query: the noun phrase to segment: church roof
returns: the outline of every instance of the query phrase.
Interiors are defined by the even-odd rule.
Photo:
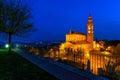
[[[86,41],[80,41],[74,42],[70,41],[70,43],[75,44],[90,44],[90,42]]]
[[[84,35],[86,34],[79,32],[71,31],[67,34],[79,34]]]

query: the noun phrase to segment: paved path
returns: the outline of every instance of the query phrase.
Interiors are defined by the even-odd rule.
[[[14,51],[18,52],[17,53],[25,58],[33,63],[39,67],[43,69],[54,76],[61,80],[94,80],[92,78],[88,77],[86,76],[88,75],[83,74],[84,76],[78,74],[73,72],[68,69],[66,69],[62,67],[57,65],[58,64],[54,64],[54,61],[49,60],[42,57],[37,56],[33,54],[30,54],[26,52],[21,51],[23,50],[18,49],[14,49]],[[108,79],[103,79],[106,80]],[[91,77],[93,77],[92,75]]]

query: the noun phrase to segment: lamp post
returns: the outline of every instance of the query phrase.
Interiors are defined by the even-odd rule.
[[[90,72],[91,72],[90,67],[90,60],[88,58],[87,65],[87,71]]]
[[[87,69],[85,69],[89,72],[91,72],[90,67],[90,55],[91,54],[87,53],[85,55],[87,59]]]

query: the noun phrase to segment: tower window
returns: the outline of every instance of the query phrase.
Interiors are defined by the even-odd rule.
[[[89,30],[92,28],[88,27]]]
[[[88,31],[89,34],[91,31]]]

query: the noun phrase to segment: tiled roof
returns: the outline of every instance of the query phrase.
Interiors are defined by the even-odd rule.
[[[70,41],[70,43],[75,44],[90,44],[90,42],[86,41],[80,41],[74,42]]]
[[[69,33],[67,34],[77,34],[86,35],[84,33],[72,31]]]

